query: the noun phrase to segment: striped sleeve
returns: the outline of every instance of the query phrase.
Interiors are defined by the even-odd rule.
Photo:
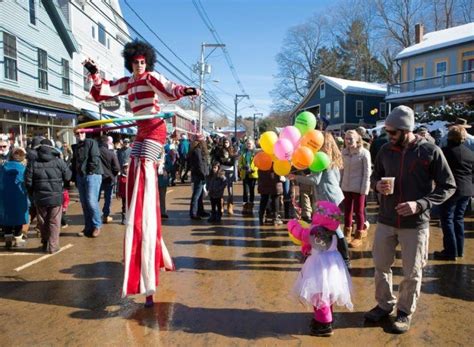
[[[162,75],[158,73],[154,72],[150,72],[147,77],[147,82],[150,87],[154,90],[154,92],[161,96],[161,98],[169,102],[176,101],[183,97],[184,93],[185,86],[179,85],[173,82],[168,80]]]
[[[91,76],[94,85],[91,89],[90,93],[96,102],[102,101],[118,95],[123,95],[127,94],[129,77],[124,77],[117,80],[109,81],[103,78],[98,74]]]

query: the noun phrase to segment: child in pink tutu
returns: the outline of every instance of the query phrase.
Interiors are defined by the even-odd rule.
[[[335,204],[327,201],[319,201],[316,205],[311,224],[306,224],[295,219],[288,222],[288,228],[291,238],[298,244],[302,245],[303,254],[308,255],[293,289],[294,294],[298,296],[300,300],[314,308],[314,317],[311,323],[311,334],[317,336],[329,336],[333,334],[332,327],[332,305],[336,304],[352,310],[353,306],[351,300],[352,283],[347,268],[341,255],[337,249],[337,237],[335,232],[339,226],[340,210]]]

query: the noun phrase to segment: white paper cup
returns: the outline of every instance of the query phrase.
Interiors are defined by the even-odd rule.
[[[382,177],[381,180],[385,183],[389,183],[390,185],[390,191],[384,195],[390,195],[394,193],[394,191],[395,177]]]

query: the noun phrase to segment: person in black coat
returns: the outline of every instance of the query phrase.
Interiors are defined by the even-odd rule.
[[[113,149],[108,149],[108,137],[104,135],[101,138],[101,143],[99,148],[100,152],[100,158],[103,172],[102,177],[102,181],[99,194],[99,201],[102,190],[104,193],[104,205],[102,211],[103,214],[102,219],[105,224],[112,221],[112,217],[110,217],[110,208],[112,197],[112,193],[114,189],[115,181],[116,177],[120,171],[120,167],[118,159]]]
[[[31,196],[39,214],[43,222],[40,227],[43,250],[53,254],[59,250],[59,237],[61,225],[62,206],[63,198],[63,182],[71,179],[71,172],[64,161],[60,157],[59,152],[51,145],[49,140],[43,140],[37,150],[37,159],[28,163],[25,175],[25,185]]]
[[[96,141],[92,139],[86,138],[86,134],[78,130],[75,133],[78,142],[73,148],[72,166],[75,172],[75,180],[78,190],[84,216],[85,224],[84,230],[77,235],[79,236],[98,237],[101,231],[102,221],[98,200],[103,172],[100,157],[100,153],[98,145]]]
[[[204,136],[200,134],[196,134],[193,140],[189,157],[189,163],[191,171],[191,180],[193,184],[193,189],[190,206],[190,215],[191,219],[199,220],[203,217],[209,217],[210,215],[205,212],[203,202],[204,189],[206,177],[209,173],[209,167],[207,145],[205,141]]]
[[[466,146],[463,143],[466,138],[466,130],[459,126],[454,126],[449,130],[447,140],[447,146],[442,149],[453,174],[455,179],[457,188],[455,194],[440,206],[440,217],[443,234],[443,251],[434,251],[434,258],[438,260],[449,260],[453,261],[458,257],[463,257],[464,241],[464,214],[473,194],[472,184],[474,161],[474,153]]]

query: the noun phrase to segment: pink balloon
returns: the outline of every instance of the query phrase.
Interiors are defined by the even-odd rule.
[[[290,160],[292,156],[294,149],[294,147],[291,141],[285,138],[277,140],[277,141],[274,146],[274,153],[276,157],[280,160]]]
[[[283,128],[280,134],[279,138],[282,139],[286,139],[290,141],[293,145],[295,147],[296,147],[301,137],[301,133],[300,133],[299,129],[294,126],[285,126],[287,127]]]

